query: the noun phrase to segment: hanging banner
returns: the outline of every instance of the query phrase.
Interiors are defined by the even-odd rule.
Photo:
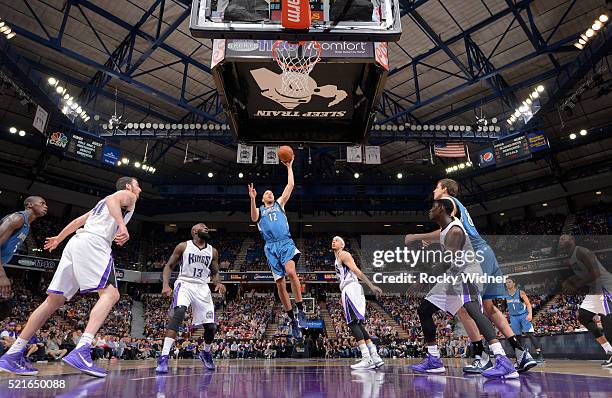
[[[264,146],[264,156],[263,163],[266,164],[279,164],[279,160],[277,152],[279,147],[277,146]]]
[[[365,146],[365,163],[368,164],[381,164],[380,146]]]
[[[237,155],[237,163],[244,164],[251,164],[253,160],[253,146],[238,144]]]
[[[362,147],[360,146],[348,146],[347,149],[347,162],[354,163],[362,163],[363,161],[362,151]]]
[[[48,112],[40,106],[38,106],[37,109],[36,114],[33,121],[33,127],[37,129],[40,132],[44,134],[47,125],[48,117]]]

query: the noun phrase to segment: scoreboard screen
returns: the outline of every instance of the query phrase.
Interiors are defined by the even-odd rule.
[[[525,135],[521,135],[502,141],[496,142],[493,146],[495,158],[495,162],[497,166],[501,166],[505,165],[530,158],[532,155],[530,150],[528,141]]]
[[[104,141],[99,140],[92,137],[77,134],[73,134],[66,149],[66,153],[79,160],[87,161],[100,162],[102,158],[102,154],[104,145]]]

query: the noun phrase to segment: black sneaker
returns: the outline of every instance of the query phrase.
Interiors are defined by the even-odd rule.
[[[612,368],[612,353],[609,352],[605,354],[609,356],[609,358],[601,363],[601,366],[607,368]]]

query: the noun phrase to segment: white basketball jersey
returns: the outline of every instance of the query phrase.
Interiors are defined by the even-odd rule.
[[[210,281],[210,267],[213,257],[213,247],[208,243],[205,248],[199,249],[192,241],[188,241],[183,255],[179,273],[177,280],[186,282],[208,284]]]
[[[596,262],[595,266],[598,270],[600,276],[589,286],[592,293],[601,293],[601,287],[605,288],[610,292],[612,289],[612,274],[607,271],[602,265],[597,257],[595,256]],[[573,272],[580,278],[584,280],[591,278],[589,271],[585,264],[577,258],[577,250],[580,246],[576,246],[570,259],[570,265]]]
[[[446,236],[452,227],[457,226],[463,231],[464,235],[464,242],[462,246],[459,250],[465,254],[469,252],[475,253],[468,234],[461,221],[453,217],[453,221],[446,226],[440,233],[440,243],[444,251],[445,249],[445,242]],[[465,263],[462,268],[475,265],[480,266],[478,262],[474,260],[475,261],[469,262],[465,261]],[[473,258],[476,256],[472,255],[469,257]]]
[[[336,258],[335,262],[335,266],[340,285],[340,290],[343,290],[345,286],[353,282],[359,282],[358,277],[345,265],[344,265],[340,259]]]
[[[99,236],[103,238],[111,245],[118,231],[119,227],[115,220],[109,212],[104,199],[102,198],[92,210],[83,228],[79,229],[77,233],[87,232]],[[123,210],[123,219],[125,224],[127,225],[133,215],[133,211]]]

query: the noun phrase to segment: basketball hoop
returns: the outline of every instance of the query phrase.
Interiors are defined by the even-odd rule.
[[[292,97],[304,97],[312,94],[312,90],[316,87],[310,87],[309,80],[309,75],[316,64],[320,61],[322,53],[322,46],[316,41],[308,41],[290,42],[282,40],[277,40],[272,47],[272,53],[275,60],[282,70],[282,94]]]

